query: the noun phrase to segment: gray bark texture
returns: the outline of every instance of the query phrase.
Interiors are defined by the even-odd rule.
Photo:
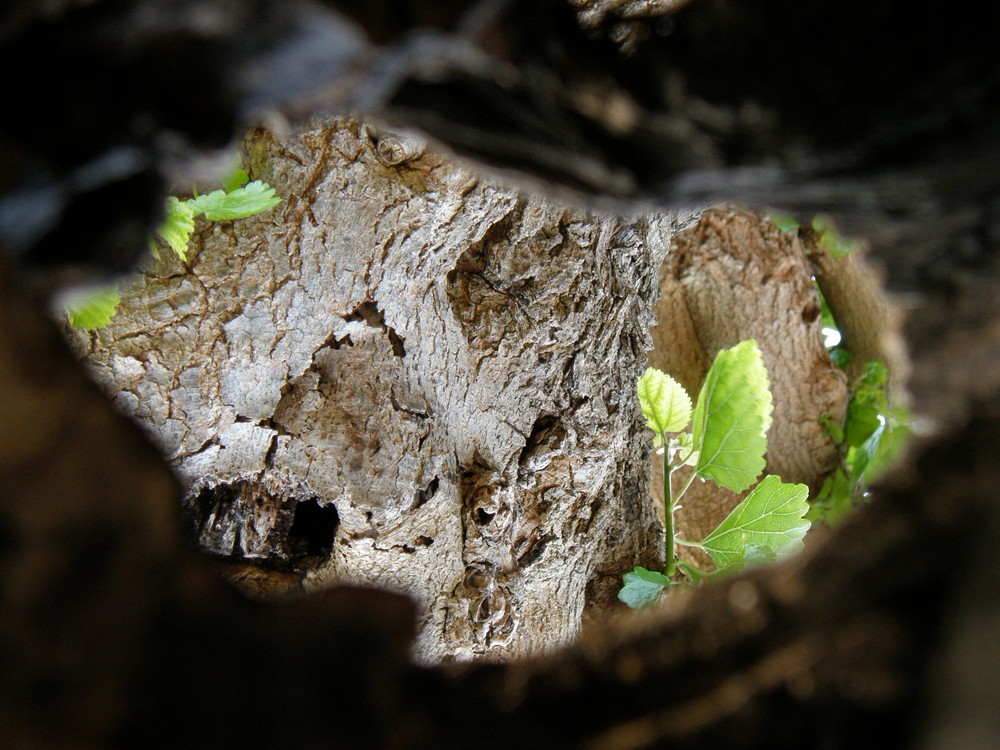
[[[626,569],[662,565],[662,524],[648,497],[649,472],[634,391],[649,345],[659,265],[683,215],[624,219],[566,209],[478,179],[453,161],[425,153],[412,139],[375,131],[355,121],[335,121],[282,137],[260,128],[246,140],[247,169],[276,188],[284,202],[261,217],[202,226],[185,264],[168,252],[126,288],[124,304],[108,328],[77,338],[93,371],[120,408],[147,426],[186,485],[185,512],[203,549],[239,566],[233,576],[252,592],[356,582],[407,593],[417,599],[421,615],[415,652],[421,660],[513,657],[552,649],[577,637],[585,617],[605,615]]]
[[[599,26],[583,31],[563,1],[369,3],[211,0],[169,8],[156,0],[130,3],[12,0],[0,22],[0,59],[25,80],[0,126],[0,460],[0,746],[14,748],[492,748],[917,748],[996,748],[1000,545],[1000,470],[1000,233],[1000,58],[994,53],[998,6],[971,2],[700,0],[616,40],[617,12],[640,8],[633,2],[581,2]],[[181,493],[164,462],[86,378],[28,287],[44,268],[63,279],[130,269],[163,205],[163,178],[182,148],[214,148],[231,137],[237,120],[264,107],[288,105],[300,111],[373,111],[415,127],[482,161],[583,192],[676,206],[722,200],[837,216],[845,234],[869,237],[892,290],[905,295],[914,408],[948,428],[915,448],[908,465],[875,491],[873,500],[804,557],[705,586],[681,608],[636,619],[548,656],[505,665],[417,668],[406,659],[412,622],[406,597],[340,586],[274,607],[236,595],[179,543],[174,523]],[[281,279],[265,274],[240,286],[234,260],[230,299],[235,311]],[[409,350],[384,298],[356,314],[392,329]],[[325,540],[305,537],[289,554],[288,580]],[[229,502],[265,499],[259,482],[225,488]],[[331,523],[330,507],[303,495],[294,504]],[[168,370],[152,368],[170,397],[181,389]],[[231,423],[281,432],[263,418]],[[163,269],[164,285],[184,283],[178,269]],[[617,54],[631,39],[640,41],[630,57]]]

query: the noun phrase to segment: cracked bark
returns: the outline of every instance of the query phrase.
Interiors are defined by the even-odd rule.
[[[208,227],[199,233],[187,265],[167,256],[131,284],[113,324],[90,337],[86,359],[115,402],[147,426],[179,472],[187,489],[185,515],[201,548],[220,558],[243,563],[234,578],[253,594],[285,593],[298,575],[307,590],[348,581],[405,592],[419,601],[418,658],[433,661],[481,657],[505,659],[553,649],[576,638],[584,621],[605,619],[615,605],[621,574],[635,565],[662,566],[661,514],[648,499],[648,443],[636,417],[634,383],[645,358],[658,282],[663,290],[652,363],[677,375],[694,394],[715,352],[756,335],[771,375],[776,406],[768,470],[789,481],[818,484],[838,456],[816,419],[826,412],[842,418],[847,388],[822,345],[818,302],[802,247],[750,212],[712,210],[678,239],[662,274],[656,272],[681,217],[651,215],[626,219],[567,209],[479,180],[453,162],[425,153],[419,142],[348,120],[314,126],[280,140],[259,129],[245,143],[248,165],[286,200],[268,216]],[[728,513],[739,497],[708,484],[692,488],[678,526],[691,539],[702,538]]]
[[[997,583],[997,319],[997,196],[995,8],[986,4],[802,3],[719,1],[692,3],[666,25],[671,37],[645,45],[645,67],[622,65],[563,25],[545,22],[559,4],[525,3],[481,30],[480,41],[523,75],[521,93],[448,59],[415,59],[390,45],[426,17],[427,4],[403,3],[412,13],[374,14],[382,49],[368,48],[339,17],[307,3],[212,3],[207,37],[202,11],[155,19],[124,4],[15,1],[0,27],[8,69],[23,70],[28,95],[3,122],[3,195],[34,211],[2,224],[4,248],[24,264],[81,263],[105,270],[129,265],[162,199],[156,170],[165,167],[158,137],[181,132],[203,147],[228,137],[233,115],[280,93],[331,85],[324,103],[349,109],[371,66],[417,80],[396,109],[400,117],[495,163],[591,191],[678,201],[709,194],[800,210],[839,212],[872,241],[893,289],[906,294],[915,406],[958,430],[933,442],[867,509],[806,560],[712,587],[675,618],[657,617],[534,664],[470,669],[461,677],[405,665],[409,613],[396,598],[341,589],[274,609],[230,596],[174,545],[170,530],[176,498],[164,466],[84,379],[16,275],[0,260],[0,368],[4,494],[1,510],[0,743],[6,747],[485,747],[590,745],[755,748],[872,745],[937,748],[995,746]],[[278,73],[250,93],[232,91],[235,58],[255,67],[281,35],[291,42],[276,59]],[[140,157],[128,171],[108,173],[105,157],[137,139]],[[288,73],[319,45],[328,55],[297,77]],[[512,106],[529,115],[510,122],[491,116]],[[178,71],[203,85],[177,91]],[[330,44],[295,45],[317,31]],[[21,66],[31,55],[52,61],[50,66]],[[73,210],[51,213],[50,197]],[[177,93],[150,101],[147,90]],[[593,109],[594,94],[614,107]]]
[[[202,547],[221,558],[283,570],[275,589],[286,590],[288,571],[300,575],[306,590],[351,581],[409,593],[421,604],[416,653],[421,660],[510,657],[545,651],[574,640],[585,620],[605,617],[625,571],[637,564],[662,566],[661,522],[647,496],[649,473],[635,405],[634,382],[645,366],[658,266],[682,216],[610,217],[560,207],[478,179],[465,169],[398,138],[346,120],[310,127],[281,140],[259,129],[246,142],[248,169],[274,186],[285,201],[266,216],[206,227],[199,233],[186,266],[167,256],[127,287],[123,308],[108,328],[78,339],[95,374],[119,406],[146,425],[185,482],[187,516]],[[260,594],[267,573],[239,578]]]

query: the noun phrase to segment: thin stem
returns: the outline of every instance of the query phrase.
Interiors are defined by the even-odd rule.
[[[676,552],[675,548],[677,544],[701,548],[700,544],[692,543],[676,538],[675,534],[673,514],[677,504],[689,488],[697,476],[697,472],[693,471],[678,493],[673,494],[672,481],[672,474],[680,466],[671,466],[668,459],[671,453],[667,444],[665,435],[661,433],[661,439],[664,445],[663,479],[665,503],[665,521],[666,565],[665,574],[668,578],[674,574],[677,564]]]
[[[704,545],[700,543],[687,541],[679,538],[675,538],[675,543],[684,546],[702,549],[704,549]]]
[[[680,501],[679,500],[686,492],[693,482],[697,475],[697,471],[692,471],[692,472],[688,479],[683,486],[678,494],[677,492],[676,500]]]
[[[666,439],[665,434],[661,434],[661,439],[664,446],[663,461],[663,480],[665,504],[665,516],[664,520],[665,534],[665,557],[666,563],[665,574],[668,578],[674,575],[676,568],[675,542],[673,516],[675,504],[672,488],[672,468],[670,464],[671,451]]]

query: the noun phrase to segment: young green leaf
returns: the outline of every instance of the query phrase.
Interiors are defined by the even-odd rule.
[[[831,217],[822,214],[814,217],[812,227],[818,234],[818,244],[827,251],[833,258],[837,259],[845,257],[855,250],[860,244],[857,240],[849,239],[842,237],[837,230]]]
[[[888,382],[888,371],[884,364],[877,362],[868,362],[862,375],[854,385],[854,392],[848,406],[845,428],[845,439],[849,446],[859,447],[873,435],[883,421],[879,417],[888,410],[886,390]]]
[[[618,599],[633,609],[643,609],[647,608],[656,602],[663,588],[670,584],[670,580],[661,573],[649,570],[637,565],[632,571],[623,575],[624,585],[618,594]]]
[[[169,197],[167,200],[165,220],[157,232],[182,260],[186,260],[186,253],[189,240],[194,228],[194,212],[187,204],[174,197]]]
[[[765,217],[772,222],[781,232],[785,233],[798,229],[801,225],[799,221],[795,219],[792,215],[784,212],[769,210]]]
[[[784,559],[801,547],[803,538],[811,523],[803,518],[809,509],[807,501],[808,489],[804,484],[783,484],[778,476],[768,475],[757,486],[701,544],[719,569],[745,565],[751,555],[759,559],[762,550],[768,549],[778,560]]]
[[[692,405],[690,397],[681,385],[668,375],[655,368],[648,368],[639,379],[637,388],[641,409],[647,420],[647,427],[657,433],[678,432],[684,429],[691,419]]]
[[[850,365],[853,357],[850,351],[845,348],[840,346],[837,346],[830,350],[830,357],[834,364],[841,369],[844,370]]]
[[[869,482],[876,479],[895,463],[905,447],[908,440],[912,435],[912,418],[905,408],[896,407],[883,415],[886,420],[886,428],[883,432],[865,470],[864,479]]]
[[[114,315],[117,307],[121,300],[116,284],[108,287],[97,289],[91,289],[77,296],[66,304],[66,311],[70,324],[79,329],[92,330],[105,327]]]
[[[677,452],[677,461],[678,465],[683,465],[696,466],[699,458],[698,454],[694,449],[693,437],[691,433],[683,432],[678,434],[674,440],[674,445]]]
[[[842,468],[837,468],[832,475],[826,478],[816,498],[811,501],[810,510],[806,517],[811,522],[821,521],[831,526],[839,524],[855,508],[854,486],[850,478]]]
[[[242,167],[237,167],[221,181],[224,192],[231,193],[249,183],[249,176]]]
[[[841,425],[829,414],[823,414],[818,419],[824,433],[832,439],[838,445],[844,442],[844,431]]]
[[[258,180],[230,192],[219,190],[189,199],[186,203],[196,213],[202,213],[210,220],[229,220],[249,217],[275,206],[282,199],[275,197],[275,189]]]
[[[772,404],[767,373],[756,340],[750,339],[718,353],[699,395],[694,414],[693,434],[695,447],[699,455],[696,470],[699,476],[711,478],[728,489],[738,492],[750,486],[762,472],[765,464],[763,456],[767,448],[766,433],[771,421]]]

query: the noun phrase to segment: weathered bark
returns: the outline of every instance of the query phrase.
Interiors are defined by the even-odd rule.
[[[159,3],[36,3],[14,0],[15,18],[0,21],[5,67],[22,71],[33,97],[3,122],[0,234],[7,249],[27,262],[86,261],[105,269],[120,260],[110,250],[138,252],[152,212],[162,201],[154,176],[177,132],[204,137],[257,91],[235,96],[228,84],[263,60],[272,25],[292,43],[267,59],[269,91],[329,85],[327,102],[350,103],[374,67],[378,83],[417,78],[396,110],[442,137],[509,167],[599,191],[685,199],[706,195],[736,196],[804,211],[843,209],[858,226],[867,226],[892,287],[911,294],[907,338],[914,361],[915,407],[947,419],[961,431],[937,443],[801,568],[764,571],[705,590],[679,619],[651,618],[642,633],[624,632],[536,665],[530,691],[524,668],[476,668],[456,684],[441,673],[405,668],[388,603],[322,593],[292,607],[268,608],[228,597],[168,551],[146,558],[159,545],[114,547],[93,568],[79,566],[68,537],[128,527],[128,535],[156,537],[166,493],[142,490],[146,462],[133,459],[134,428],[108,415],[99,393],[81,385],[68,403],[35,380],[80,384],[72,361],[6,270],[2,278],[5,331],[29,331],[27,336],[0,335],[0,361],[21,376],[5,378],[4,474],[28,479],[4,487],[1,546],[4,618],[0,618],[0,742],[11,747],[339,746],[343,747],[580,746],[592,738],[605,746],[787,747],[869,745],[943,747],[997,746],[995,680],[978,679],[1000,668],[990,635],[976,629],[997,617],[997,482],[998,222],[996,6],[981,3],[809,2],[702,0],[673,19],[674,35],[624,62],[562,24],[546,23],[562,3],[511,3],[511,14],[477,28],[482,45],[505,56],[508,78],[462,54],[413,56],[361,47],[369,67],[338,68],[346,47],[330,37],[345,26],[314,3],[219,3],[168,19],[142,12]],[[428,4],[402,3],[411,13],[379,13],[376,4],[349,4],[375,10],[371,36],[387,40],[425,17]],[[52,468],[53,446],[79,457],[104,445],[115,449],[46,484],[41,472]],[[309,9],[321,23],[289,29],[249,10]],[[179,100],[145,88],[152,80],[202,82]],[[89,442],[67,443],[66,432],[84,415],[97,415]],[[63,523],[68,532],[34,558],[32,548]],[[153,575],[140,574],[129,549],[151,563]],[[68,581],[68,594],[52,597],[51,581]],[[901,711],[922,695],[931,710]],[[310,61],[302,75],[290,75],[289,62]],[[61,513],[47,513],[46,498],[59,498]],[[52,402],[57,418],[34,421]],[[944,668],[930,677],[925,668],[939,658]],[[19,449],[20,434],[37,436]]]
[[[420,602],[419,659],[507,658],[551,649],[577,637],[583,616],[603,616],[615,597],[622,573],[636,564],[662,565],[662,525],[648,497],[649,472],[633,386],[645,365],[658,268],[678,221],[670,216],[610,217],[567,209],[477,179],[464,168],[351,121],[310,128],[278,141],[267,131],[257,130],[246,143],[250,170],[276,188],[285,201],[268,216],[203,228],[186,265],[170,255],[129,286],[121,313],[88,342],[87,360],[118,405],[146,425],[185,481],[187,512],[201,547],[219,556],[299,572],[307,589],[352,581],[408,593]]]

